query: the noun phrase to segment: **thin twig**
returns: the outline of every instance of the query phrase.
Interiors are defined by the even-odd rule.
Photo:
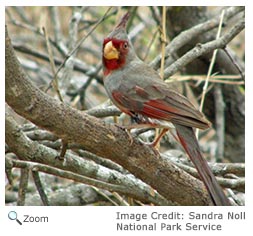
[[[105,194],[99,189],[93,186],[91,186],[94,191],[96,191],[96,193],[100,195],[110,202],[115,206],[118,206],[118,204],[111,198],[107,195]]]
[[[112,7],[109,7],[103,16],[93,27],[77,44],[76,45],[66,56],[64,60],[60,66],[59,67],[57,71],[55,76],[57,76],[60,70],[62,69],[66,62],[72,54],[74,54],[76,51],[81,45],[89,36],[98,26],[105,18],[107,14],[108,14]]]
[[[14,6],[12,7],[20,17],[22,20],[24,22],[28,24],[31,24],[31,22],[29,18],[27,16],[23,6]]]
[[[113,194],[115,198],[119,201],[121,206],[129,206],[129,204],[124,200],[122,196],[121,196],[116,192],[111,193]]]
[[[233,190],[229,188],[228,190],[227,188],[227,191],[230,196],[230,199],[231,197],[234,201],[235,205],[244,206],[245,204],[245,200],[239,197],[237,197],[239,196],[235,194]]]
[[[243,81],[241,81],[241,76],[239,75],[211,75],[209,81],[209,82],[221,84],[241,85],[245,84],[245,82]],[[182,75],[178,76],[173,76],[166,80],[164,81],[167,83],[171,83],[176,81],[179,82],[193,80],[201,82],[206,80],[206,75]]]
[[[55,42],[59,44],[63,44],[63,40],[62,42],[63,37],[60,23],[58,7],[54,6],[50,6],[49,9],[50,14],[52,22],[53,30],[54,34]],[[64,47],[66,47],[65,44]]]
[[[232,175],[240,177],[245,177],[245,163],[213,163],[209,162],[208,164],[215,176],[224,176]],[[193,165],[186,156],[181,156],[185,154],[179,152],[176,156],[174,152],[173,153],[171,156],[168,151],[168,154],[162,154],[162,157],[171,161],[176,164],[178,163],[184,166],[188,166],[193,167]]]
[[[162,54],[160,69],[160,76],[163,81],[164,77],[164,70],[165,58],[165,54],[166,40],[167,42],[166,35],[166,6],[163,6],[162,9],[162,24],[161,41],[162,46],[161,51],[161,56]],[[155,128],[155,136],[154,140],[156,140],[161,132],[162,132],[162,129]],[[157,144],[160,145],[160,144],[161,143]],[[159,147],[158,145],[157,147]]]
[[[17,20],[11,18],[11,22],[12,24],[28,30],[43,37],[44,37],[44,35],[42,31],[39,27],[36,27],[32,25],[17,21]],[[63,49],[65,48],[60,48],[58,44],[53,40],[49,37],[49,41],[53,46],[54,44],[55,48],[59,51],[62,56],[65,56],[66,54],[65,50]]]
[[[225,135],[225,110],[225,106],[223,98],[222,90],[220,84],[216,84],[214,87],[214,92],[215,112],[215,119],[216,129],[217,145],[217,149],[216,158],[217,162],[222,162],[222,160],[224,156]]]
[[[53,54],[51,46],[49,42],[49,40],[46,28],[44,26],[42,29],[44,33],[47,47],[48,52],[49,56],[50,63],[52,72],[54,79],[52,81],[53,88],[55,89],[56,93],[57,94],[60,101],[63,102],[63,99],[59,89],[58,82],[58,78],[56,74],[56,69],[53,57]]]
[[[151,47],[152,46],[154,42],[158,32],[159,32],[158,29],[154,32],[156,33],[151,34],[153,35],[147,47],[147,49],[144,56],[143,57],[142,59],[144,62],[147,58],[149,54]]]
[[[211,63],[210,63],[207,75],[204,86],[203,87],[202,95],[199,110],[202,111],[203,109],[203,108],[205,97],[207,90],[209,81],[213,68],[215,62],[218,49],[215,49],[212,56]],[[222,10],[220,18],[220,21],[216,37],[216,41],[217,40],[220,38],[221,32],[223,21],[225,11],[223,10]],[[196,129],[196,136],[198,140],[199,133],[199,129]]]
[[[244,191],[245,185],[245,178],[230,179],[221,177],[216,177],[220,185],[223,187],[235,189],[238,191]],[[195,168],[185,164],[179,163],[177,158],[177,161],[171,159],[176,166],[177,164],[177,166],[193,176],[197,178],[199,178],[198,172],[197,172]],[[215,165],[212,167],[215,168]],[[214,173],[216,173],[215,171]]]
[[[126,191],[126,187],[123,185],[117,184],[119,185],[109,183],[99,180],[98,180],[77,174],[70,171],[60,169],[50,166],[38,163],[36,163],[25,161],[15,160],[11,160],[12,162],[13,167],[21,168],[21,170],[27,170],[38,171],[57,176],[73,180],[77,182],[83,183],[85,184],[97,186],[97,187],[106,189],[110,191],[117,191],[122,193]],[[22,196],[22,204],[24,201]],[[25,188],[20,188],[21,191]]]
[[[83,62],[82,61],[75,58],[74,60],[75,62],[74,67],[73,69],[79,72],[86,74],[87,76],[91,76],[95,78],[97,81],[97,82],[101,83],[102,80],[101,77],[97,75],[97,71],[94,67],[90,66],[89,67]],[[36,57],[45,61],[50,61],[48,55],[37,50],[30,48],[25,45],[22,45],[18,43],[13,42],[13,46],[15,49],[16,50],[23,53]],[[54,62],[56,65],[60,65],[64,62],[61,59],[54,57]]]
[[[163,6],[162,9],[162,30],[161,37],[162,43],[161,56],[162,54],[160,69],[160,76],[163,80],[164,76],[164,68],[165,58],[165,54],[166,40],[167,42],[166,35],[166,6]]]
[[[100,118],[111,116],[120,116],[122,113],[118,108],[113,105],[105,107],[97,106],[99,107],[94,107],[84,112],[86,112],[90,115],[95,117]]]
[[[46,194],[44,190],[44,188],[42,184],[40,179],[39,172],[35,171],[32,171],[32,174],[34,182],[39,193],[41,199],[44,206],[49,206],[49,201]]]
[[[82,20],[81,8],[77,7],[73,7],[72,15],[69,23],[68,32],[69,34],[68,41],[67,45],[69,46],[67,48],[68,52],[73,50],[75,47],[77,42],[78,36],[78,28],[81,18]],[[64,67],[62,71],[61,80],[61,87],[66,89],[64,90],[66,91],[70,86],[70,82],[73,77],[74,60],[76,56],[76,51],[69,56],[64,65]]]
[[[244,80],[245,80],[245,76],[242,70],[239,65],[234,59],[226,48],[223,49],[224,51],[232,62],[237,69],[241,76],[241,79]]]
[[[210,65],[208,71],[204,86],[203,85],[203,89],[201,101],[199,110],[202,111],[203,109],[204,102],[207,88],[208,86],[209,81],[214,65],[216,58],[216,54],[217,56],[218,49],[215,49],[213,53]],[[216,39],[218,39],[220,38],[223,21],[224,15],[224,9],[221,14],[220,20],[220,24],[219,25],[217,34]]]
[[[100,165],[108,168],[112,170],[116,170],[117,171],[120,173],[124,174],[128,173],[127,170],[123,169],[123,167],[122,167],[116,163],[106,159],[100,157],[90,152],[79,149],[79,150],[76,151],[80,156],[86,158],[86,159],[91,160]]]
[[[25,198],[27,190],[28,182],[29,173],[29,169],[27,168],[23,168],[19,171],[21,171],[20,183],[19,185],[18,196],[17,205],[20,206],[24,206],[25,204]]]

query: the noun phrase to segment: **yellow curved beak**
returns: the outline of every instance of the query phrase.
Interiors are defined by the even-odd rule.
[[[109,41],[104,47],[103,53],[105,58],[109,60],[114,59],[118,59],[119,57],[119,53],[117,49],[113,46],[112,41]]]

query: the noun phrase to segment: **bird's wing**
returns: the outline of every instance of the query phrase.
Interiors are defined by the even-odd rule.
[[[120,108],[125,112],[129,114],[132,112],[146,116],[152,118],[168,121],[177,124],[204,129],[210,127],[210,122],[206,119],[202,113],[195,108],[193,104],[189,102],[187,98],[172,90],[167,87],[167,84],[162,81],[157,82],[150,84],[146,84],[142,87],[138,85],[131,86],[128,84],[126,85],[122,84],[119,90],[111,92],[115,101],[119,104],[119,108]]]

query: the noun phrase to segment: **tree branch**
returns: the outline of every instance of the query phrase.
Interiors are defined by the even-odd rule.
[[[228,32],[218,39],[208,42],[204,44],[199,44],[194,48],[181,57],[174,63],[165,69],[164,74],[164,78],[168,78],[169,77],[189,63],[200,56],[211,52],[216,49],[221,48],[225,48],[230,41],[245,28],[245,21],[244,19],[240,21],[231,29]]]

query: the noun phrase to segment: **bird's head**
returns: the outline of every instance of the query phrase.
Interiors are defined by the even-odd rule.
[[[126,65],[129,61],[136,57],[134,50],[130,41],[128,38],[126,31],[126,25],[129,18],[129,12],[124,15],[119,23],[111,33],[104,39],[103,46],[103,59],[104,73],[106,74],[114,70],[120,69],[121,68]]]

